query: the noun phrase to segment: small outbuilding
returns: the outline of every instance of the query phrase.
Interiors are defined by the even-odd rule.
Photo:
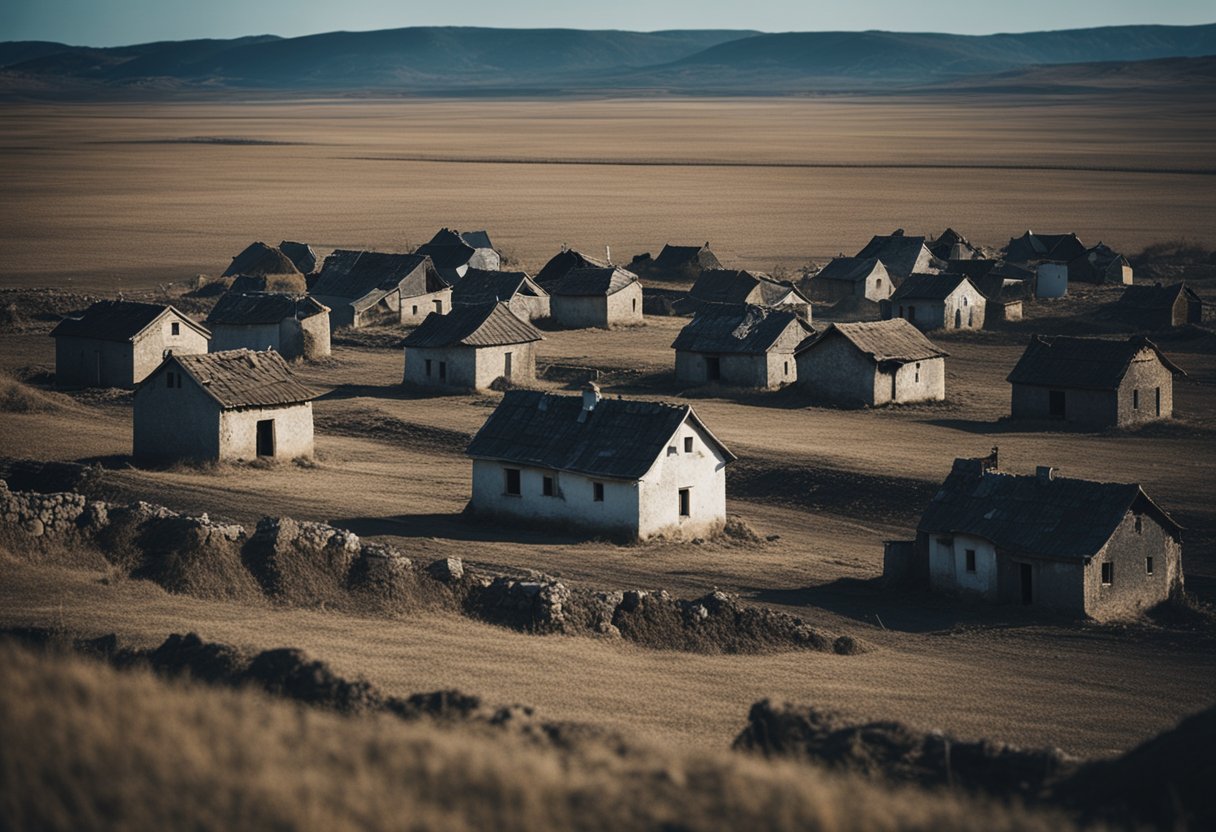
[[[886,300],[895,290],[895,284],[881,260],[875,258],[836,257],[807,280],[808,292],[813,300],[832,304],[846,299],[863,299],[876,302]]]
[[[287,460],[312,457],[314,445],[312,400],[319,394],[296,379],[286,361],[273,350],[258,352],[243,349],[196,355],[171,354],[137,387],[134,398],[134,456],[140,459],[218,461]]]
[[[883,575],[891,583],[927,584],[930,588],[998,603],[1033,606],[1101,620],[1132,618],[1179,593],[1183,587],[1181,527],[1136,484],[1110,483],[1059,477],[1051,467],[1042,466],[1032,475],[1015,475],[998,470],[995,450],[990,458],[959,459],[920,519],[915,540],[887,543]]]
[[[449,284],[454,285],[462,279],[470,269],[497,270],[501,268],[501,256],[494,248],[486,230],[464,232],[443,228],[427,243],[417,249],[416,253],[429,256],[435,267]]]
[[[1102,242],[1086,251],[1084,255],[1068,262],[1068,280],[1075,282],[1083,282],[1099,284],[1111,283],[1129,285],[1133,283],[1134,271],[1127,258]]]
[[[952,228],[948,228],[935,239],[927,242],[926,245],[932,255],[943,261],[962,261],[976,259],[982,257],[981,252],[962,235]]]
[[[218,352],[236,349],[264,350],[273,349],[289,361],[298,358],[314,360],[329,356],[331,352],[329,308],[313,298],[269,293],[235,293],[230,291],[221,297],[205,321],[211,331],[210,352]]]
[[[469,269],[464,276],[452,289],[451,301],[453,308],[465,306],[479,306],[501,302],[506,303],[517,317],[530,321],[548,318],[550,314],[550,294],[524,272],[496,271]]]
[[[573,248],[563,247],[561,251],[554,255],[535,276],[536,283],[546,289],[557,282],[573,269],[582,268],[611,268],[611,264],[605,260],[593,257]]]
[[[695,311],[699,312],[724,305],[737,306],[743,304],[792,311],[809,321],[812,313],[810,300],[790,282],[777,280],[765,274],[743,270],[725,269],[707,269],[696,279],[689,293],[689,298]]]
[[[913,274],[930,273],[945,267],[945,263],[934,256],[929,250],[924,236],[907,236],[902,229],[898,229],[889,235],[876,235],[855,257],[860,260],[877,259],[881,261],[889,275],[896,280],[903,280]]]
[[[1196,292],[1182,282],[1170,285],[1163,284],[1131,286],[1124,291],[1116,305],[1116,310],[1122,320],[1144,330],[1162,330],[1192,324],[1201,324],[1203,320],[1203,302]]]
[[[778,388],[795,381],[798,375],[793,352],[812,330],[810,324],[794,311],[744,305],[721,306],[698,313],[681,331],[671,346],[675,351],[675,374],[677,383],[686,385],[721,384],[766,389]]]
[[[535,380],[535,344],[543,339],[542,334],[527,321],[516,316],[505,302],[493,302],[477,306],[462,306],[445,315],[432,314],[402,341],[405,351],[404,383],[426,386],[471,389],[487,389],[500,378],[510,383],[526,383]]]
[[[325,261],[311,293],[316,299],[330,308],[331,328],[358,327],[379,323],[417,324],[434,311],[442,315],[450,310],[451,285],[438,272],[428,256],[421,254],[403,254],[345,250],[335,250]]]
[[[945,358],[948,354],[907,321],[899,318],[884,321],[832,324],[822,332],[805,340],[795,351],[798,385],[816,398],[847,405],[875,406],[893,403],[908,403],[945,400]]]
[[[656,280],[681,282],[695,280],[704,270],[722,269],[723,265],[710,248],[708,241],[702,246],[692,245],[685,246],[665,244],[657,257],[653,257],[648,253],[637,256],[630,262],[630,270]]]
[[[560,280],[548,287],[550,298],[550,314],[554,322],[562,328],[573,329],[596,327],[603,328],[641,324],[644,320],[642,305],[642,285],[636,274],[618,267],[602,268],[582,268],[571,270]]]
[[[950,329],[980,329],[984,328],[986,299],[975,284],[963,274],[913,274],[903,281],[884,306],[884,319],[903,318],[921,330]]]
[[[1171,418],[1174,377],[1187,375],[1165,356],[1154,343],[1143,337],[1134,337],[1124,340],[1061,336],[1051,337],[1035,335],[1007,379],[1012,387],[1011,414],[1016,419],[1062,420],[1097,427],[1123,426]]]
[[[601,398],[598,387],[590,383],[581,396],[561,396],[532,391],[510,390],[468,446],[467,455],[473,459],[471,512],[480,516],[565,529],[570,527],[630,540],[664,537],[679,539],[702,538],[721,531],[726,521],[725,470],[736,458],[710,431],[690,406],[643,401]]]
[[[132,388],[154,371],[169,350],[178,354],[207,353],[211,332],[172,306],[119,300],[94,302],[81,316],[64,318],[49,334],[55,339],[56,384],[61,387],[99,387]]]

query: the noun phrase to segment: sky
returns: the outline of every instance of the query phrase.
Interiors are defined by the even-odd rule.
[[[753,0],[618,0],[591,2],[564,0],[462,0],[458,3],[408,0],[0,0],[0,40],[51,40],[80,45],[103,46],[205,37],[226,38],[254,34],[274,34],[288,37],[337,30],[362,30],[430,25],[467,25],[524,28],[537,27],[640,30],[725,28],[769,31],[861,30],[876,29],[981,34],[1128,24],[1195,24],[1216,22],[1216,4],[1211,0],[1008,0]]]

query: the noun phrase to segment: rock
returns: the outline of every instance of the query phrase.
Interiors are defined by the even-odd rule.
[[[40,537],[44,534],[45,528],[43,521],[39,519],[35,518],[27,521],[23,524],[23,528],[26,533],[33,537]]]
[[[461,581],[464,576],[464,567],[461,559],[449,557],[437,560],[431,563],[426,567],[426,571],[437,580],[449,584]]]
[[[365,680],[348,680],[335,674],[327,664],[309,659],[303,651],[287,648],[263,651],[255,657],[239,679],[244,682],[258,685],[271,694],[289,697],[298,701],[350,714],[379,709],[384,701],[376,688]]]

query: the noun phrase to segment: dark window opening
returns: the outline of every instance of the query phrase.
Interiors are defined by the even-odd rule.
[[[1146,558],[1146,574],[1150,576],[1154,574],[1154,559],[1151,555]]]
[[[604,502],[604,484],[600,482],[593,482],[593,501],[598,502]]]
[[[968,573],[974,573],[977,571],[976,556],[976,550],[972,549],[967,549],[965,552],[965,568]]]
[[[443,309],[442,300],[433,300],[434,306],[434,311],[439,314],[443,314]]]
[[[784,375],[788,376],[789,374],[789,364],[788,360],[784,362]]]
[[[507,352],[504,356],[504,378],[511,379],[512,375],[512,352]]]
[[[667,456],[675,455],[678,453],[676,445],[668,445],[667,448]]]
[[[684,453],[692,453],[694,445],[694,441],[693,437],[684,437]]]
[[[919,362],[915,364],[915,372],[914,381],[919,384],[920,378],[920,373],[921,365]]]
[[[635,312],[637,311],[637,300],[636,298],[632,300],[632,311]]]
[[[1142,533],[1143,529],[1142,517],[1136,515],[1134,523],[1135,531],[1138,535]]]
[[[690,489],[679,489],[679,513],[680,517],[689,517],[691,512],[690,509]]]
[[[413,305],[412,308],[412,315],[417,317],[419,309],[417,305]]]
[[[1023,605],[1029,605],[1033,603],[1033,566],[1027,563],[1019,564],[1020,569],[1021,599]]]
[[[1111,562],[1104,562],[1101,566],[1101,581],[1102,585],[1109,586],[1113,584],[1113,570],[1114,564]]]
[[[706,356],[705,361],[707,379],[711,381],[717,381],[721,379],[721,369],[720,358],[716,356]]]
[[[1162,412],[1161,407],[1161,388],[1157,387],[1155,390],[1155,415],[1160,416]]]
[[[432,376],[432,359],[425,359],[425,374],[428,378]]]
[[[554,478],[551,476],[544,476],[542,480],[542,492],[543,496],[552,497],[555,493],[555,487]]]
[[[258,457],[271,457],[275,456],[275,443],[274,420],[259,420],[256,425],[256,452]]]
[[[447,369],[446,362],[440,361],[438,369],[439,369],[439,379],[442,381],[446,381],[447,375]]]
[[[519,469],[507,468],[504,469],[505,475],[505,493],[509,495],[515,495],[517,496],[521,494],[521,472]]]
[[[1133,392],[1133,401],[1132,403],[1133,409],[1139,409],[1139,392],[1137,388]]]
[[[883,284],[883,282],[882,278],[877,278],[876,281],[876,288],[881,288]]]
[[[1048,406],[1049,416],[1053,418],[1065,418],[1066,406],[1065,391],[1061,390],[1050,390],[1048,394]]]
[[[180,323],[176,322],[171,322],[171,335],[176,336],[180,335]]]
[[[916,320],[916,308],[914,305],[908,307],[907,319],[911,322]]]

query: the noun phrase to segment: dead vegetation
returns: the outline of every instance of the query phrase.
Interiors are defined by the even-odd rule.
[[[73,409],[73,401],[65,395],[36,388],[17,380],[7,373],[0,372],[0,412],[9,413],[47,413]]]

